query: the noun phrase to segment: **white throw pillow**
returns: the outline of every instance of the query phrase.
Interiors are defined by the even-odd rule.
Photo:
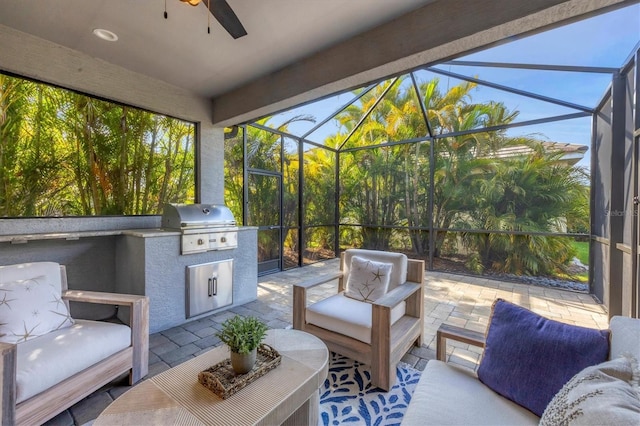
[[[385,294],[388,290],[393,264],[373,261],[357,256],[353,256],[351,260],[350,270],[344,294],[351,298],[371,303]]]
[[[45,334],[51,331],[71,326],[74,322],[65,303],[62,299],[60,286],[52,283],[44,275],[28,279],[10,281],[0,284],[0,341],[13,344],[23,342]]]
[[[632,356],[624,356],[619,358],[586,368],[574,376],[554,397],[546,408],[540,420],[540,426],[573,425],[640,425],[640,400],[638,380],[640,380],[640,374],[637,368],[637,362]]]

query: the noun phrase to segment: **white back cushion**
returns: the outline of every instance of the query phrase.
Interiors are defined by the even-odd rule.
[[[393,267],[389,283],[388,291],[392,290],[399,285],[406,282],[407,272],[407,266],[408,260],[407,256],[401,253],[396,253],[383,251],[360,249],[349,249],[345,251],[344,266],[344,276],[348,279],[350,272],[351,259],[353,255],[378,262],[393,264]]]
[[[0,341],[8,343],[21,343],[56,330],[71,326],[74,322],[70,315],[67,305],[62,301],[60,268],[59,264],[52,262],[37,262],[5,266],[0,266]]]
[[[609,358],[613,359],[617,358],[626,353],[632,355],[636,360],[640,360],[640,319],[619,316],[615,316],[610,319],[611,341]]]
[[[61,285],[60,264],[53,262],[33,262],[31,263],[26,263],[3,266],[0,266],[0,282],[23,280],[43,275],[47,276],[49,282],[61,289]]]

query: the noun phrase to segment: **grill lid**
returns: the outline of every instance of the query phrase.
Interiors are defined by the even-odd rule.
[[[182,229],[192,227],[231,226],[237,225],[235,219],[229,208],[223,205],[209,204],[165,204],[163,211],[162,222],[162,228],[169,229]]]

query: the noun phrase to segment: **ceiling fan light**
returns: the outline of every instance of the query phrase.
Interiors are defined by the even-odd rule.
[[[181,0],[181,1],[189,4],[193,6],[197,6],[200,2],[202,0]]]

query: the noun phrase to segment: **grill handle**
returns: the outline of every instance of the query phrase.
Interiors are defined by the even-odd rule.
[[[209,297],[216,296],[217,294],[217,277],[213,276],[208,279],[208,295]]]

